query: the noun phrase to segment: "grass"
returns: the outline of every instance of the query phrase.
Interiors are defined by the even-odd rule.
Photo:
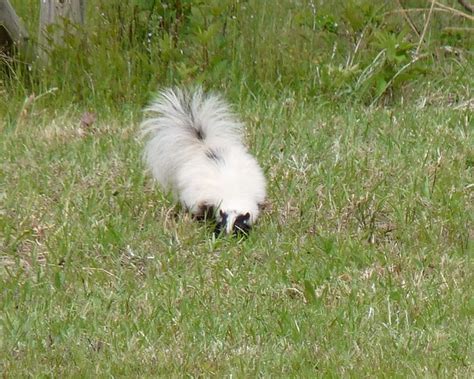
[[[348,1],[208,1],[167,2],[168,8],[149,0],[100,1],[88,6],[87,25],[76,34],[67,32],[65,44],[52,49],[48,66],[1,58],[0,81],[0,371],[3,377],[332,377],[473,377],[473,181],[474,152],[472,120],[472,19],[437,5],[428,19],[429,1],[394,2]],[[248,239],[212,238],[213,225],[195,222],[153,184],[141,161],[142,144],[137,137],[142,108],[157,86],[197,84],[224,92],[247,125],[247,141],[268,178],[270,205]],[[35,41],[39,1],[11,0]],[[86,111],[96,115],[96,122],[81,122]]]
[[[135,113],[120,119],[100,119],[88,129],[80,126],[79,115],[73,112],[57,116],[29,113],[13,128],[3,123],[1,147],[2,174],[1,333],[2,372],[5,377],[42,376],[90,377],[95,376],[315,376],[418,376],[468,377],[472,375],[472,122],[469,110],[408,107],[382,108],[334,107],[282,97],[277,99],[241,97],[237,107],[248,126],[248,142],[268,175],[271,206],[247,240],[211,238],[212,226],[194,222],[155,187],[143,168]]]

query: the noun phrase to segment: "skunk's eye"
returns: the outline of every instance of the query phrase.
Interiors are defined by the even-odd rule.
[[[239,233],[247,234],[250,230],[251,227],[249,223],[250,221],[250,215],[248,212],[244,215],[240,215],[236,218],[233,226],[233,230],[235,234],[241,234]]]
[[[237,216],[235,220],[235,223],[243,223],[248,224],[250,219],[250,214],[248,211],[246,214]]]

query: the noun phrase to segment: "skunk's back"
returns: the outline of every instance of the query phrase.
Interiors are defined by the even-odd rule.
[[[216,95],[206,94],[199,88],[193,91],[184,91],[177,89],[167,89],[160,92],[157,97],[145,111],[150,115],[141,125],[142,133],[148,140],[145,147],[144,157],[155,178],[166,188],[173,184],[173,178],[181,167],[192,158],[200,154],[206,154],[209,150],[225,148],[230,145],[242,145],[242,125],[233,114],[226,102]]]
[[[142,123],[142,129],[144,134],[150,134],[153,136],[165,129],[173,129],[174,133],[177,137],[186,136],[205,143],[216,138],[224,138],[228,141],[242,142],[242,124],[239,122],[231,111],[227,103],[217,95],[211,94],[204,94],[200,88],[193,91],[185,91],[178,89],[166,89],[160,92],[157,97],[145,111],[152,116]]]

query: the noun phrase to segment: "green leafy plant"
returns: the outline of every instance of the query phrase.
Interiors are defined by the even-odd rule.
[[[436,82],[449,87],[454,82],[464,84],[472,72],[468,39],[461,37],[469,19],[444,8],[436,9],[428,20],[429,7],[423,1],[404,3],[404,9],[396,2],[375,3],[367,0],[354,0],[342,3],[305,1],[298,3],[287,1],[272,3],[268,1],[128,0],[120,2],[99,1],[88,5],[85,26],[65,24],[65,42],[59,46],[49,46],[52,63],[46,68],[34,63],[27,67],[13,63],[15,74],[3,79],[3,89],[12,93],[19,107],[30,93],[42,93],[57,87],[62,96],[51,96],[42,101],[54,100],[54,107],[67,107],[72,101],[91,105],[100,101],[109,108],[123,109],[146,103],[150,92],[160,86],[175,83],[203,83],[209,87],[246,88],[252,92],[277,93],[296,88],[301,96],[319,97],[332,101],[348,100],[370,104],[395,102],[414,93],[413,88],[427,88],[428,76],[437,77]],[[30,1],[17,0],[18,14],[26,14],[28,9],[35,16],[28,19],[30,32],[34,36],[37,29],[38,3]],[[8,108],[4,101],[0,107]],[[446,81],[446,71],[451,77]]]

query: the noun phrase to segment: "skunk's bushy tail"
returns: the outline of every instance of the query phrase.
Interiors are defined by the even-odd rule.
[[[150,139],[145,146],[144,158],[148,166],[152,171],[154,176],[163,187],[168,189],[173,185],[170,181],[175,173],[191,158],[208,151],[231,144],[242,144],[242,124],[236,119],[226,103],[216,95],[204,95],[203,91],[199,88],[191,92],[174,89],[167,89],[160,92],[157,97],[145,111],[151,115],[142,124],[142,134]]]

